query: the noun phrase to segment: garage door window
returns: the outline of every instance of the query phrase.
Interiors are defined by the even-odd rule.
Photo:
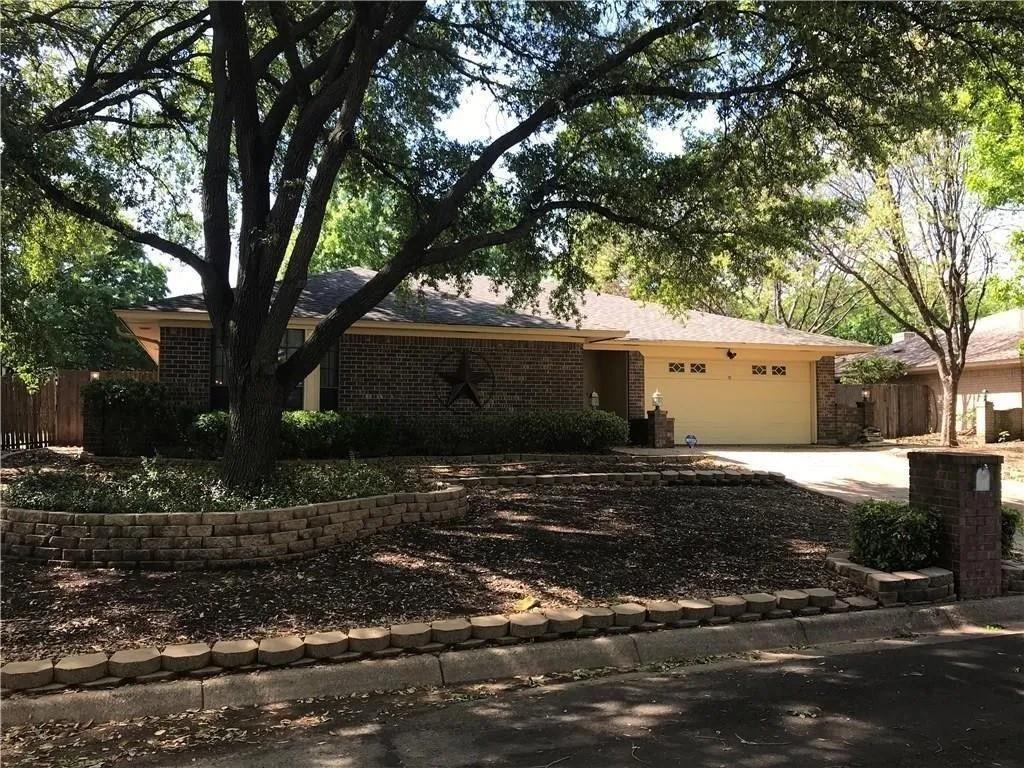
[[[685,373],[685,363],[675,362],[668,362],[668,369],[669,373]]]
[[[771,372],[773,376],[785,376],[787,372],[786,366],[782,365],[773,365],[771,368]]]
[[[752,375],[757,376],[763,376],[767,375],[767,366],[763,365],[752,365],[751,368]]]
[[[706,373],[706,363],[690,363],[689,369],[690,373],[697,374],[702,374]]]

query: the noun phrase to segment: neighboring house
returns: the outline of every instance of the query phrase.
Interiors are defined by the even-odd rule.
[[[959,429],[973,428],[975,411],[984,391],[997,412],[997,430],[1007,429],[1015,438],[1022,435],[1022,406],[1024,402],[1024,363],[1021,356],[1020,342],[1024,337],[1024,309],[1014,309],[978,319],[975,329],[969,340],[965,367],[959,383],[957,406]],[[942,388],[937,372],[934,353],[919,336],[911,332],[895,333],[891,344],[877,348],[873,353],[898,358],[908,366],[908,375],[901,381],[926,385],[930,392],[929,418],[932,431],[938,431]],[[839,361],[840,370],[845,359]]]
[[[617,296],[587,293],[580,323],[566,322],[543,310],[511,312],[486,278],[476,278],[465,296],[428,289],[408,295],[394,294],[352,326],[335,348],[293,394],[289,407],[405,416],[470,414],[475,412],[588,407],[595,392],[601,408],[631,419],[644,418],[655,390],[662,392],[663,406],[675,420],[677,442],[694,433],[702,444],[799,444],[836,442],[834,355],[869,349],[865,345],[770,325],[692,311],[681,321],[660,308]],[[178,403],[204,409],[226,407],[223,352],[213,342],[202,296],[189,294],[117,312],[159,366],[160,376]],[[282,355],[295,348],[327,312],[375,274],[363,268],[311,275],[282,345]]]

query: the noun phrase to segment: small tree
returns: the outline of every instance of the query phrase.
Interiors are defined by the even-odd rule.
[[[950,136],[930,133],[919,137],[895,163],[868,178],[855,178],[841,191],[857,216],[856,226],[841,239],[828,241],[828,251],[834,263],[845,273],[854,277],[886,314],[921,338],[934,353],[942,390],[941,438],[943,445],[957,446],[956,399],[970,336],[974,329],[994,259],[989,240],[989,211],[967,187],[969,138],[963,134]]]
[[[841,383],[869,385],[890,382],[900,378],[906,374],[908,368],[902,361],[895,358],[881,355],[865,355],[853,359],[844,366],[841,376]]]

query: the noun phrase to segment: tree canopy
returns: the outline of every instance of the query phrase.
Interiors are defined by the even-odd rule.
[[[612,3],[210,3],[6,3],[2,9],[4,27],[2,124],[6,180],[44,195],[53,205],[183,261],[198,272],[215,332],[227,350],[233,419],[225,472],[234,481],[251,481],[266,470],[273,446],[257,457],[240,449],[278,417],[286,393],[309,372],[344,330],[410,276],[459,279],[470,273],[488,273],[508,285],[515,303],[531,302],[542,276],[555,277],[554,309],[569,315],[588,278],[582,253],[602,229],[616,233],[635,279],[648,293],[684,299],[727,271],[742,275],[764,271],[763,249],[792,246],[829,212],[828,205],[805,194],[836,153],[875,157],[945,111],[944,85],[971,76],[994,83],[1016,78],[1024,56],[1024,17],[1019,3],[871,4],[815,4],[681,3],[654,5],[624,1]],[[315,256],[331,200],[358,201],[367,191],[393,202],[388,226],[396,232],[376,277],[334,309],[300,348],[278,363],[277,348]],[[474,89],[490,94],[506,119],[504,128],[481,140],[454,140],[442,124],[462,95]],[[679,151],[661,152],[650,138],[652,127],[674,132]]]

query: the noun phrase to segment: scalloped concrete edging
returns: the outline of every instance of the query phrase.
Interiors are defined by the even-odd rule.
[[[0,510],[0,548],[5,558],[80,568],[109,567],[127,569],[184,570],[255,565],[307,557],[342,543],[411,523],[444,521],[464,516],[467,504],[465,485],[449,485],[441,490],[391,494],[273,509],[196,513],[156,513],[122,514],[60,512],[5,507]]]
[[[85,721],[109,721],[203,709],[252,706],[300,699],[415,687],[452,685],[501,678],[539,675],[602,667],[630,668],[644,664],[798,646],[877,639],[913,634],[934,634],[974,625],[1024,624],[1024,595],[935,606],[898,608],[706,627],[697,630],[673,629],[501,647],[322,666],[307,666],[204,679],[182,680],[103,690],[8,698],[0,702],[0,714],[5,722],[13,725],[50,720]]]

